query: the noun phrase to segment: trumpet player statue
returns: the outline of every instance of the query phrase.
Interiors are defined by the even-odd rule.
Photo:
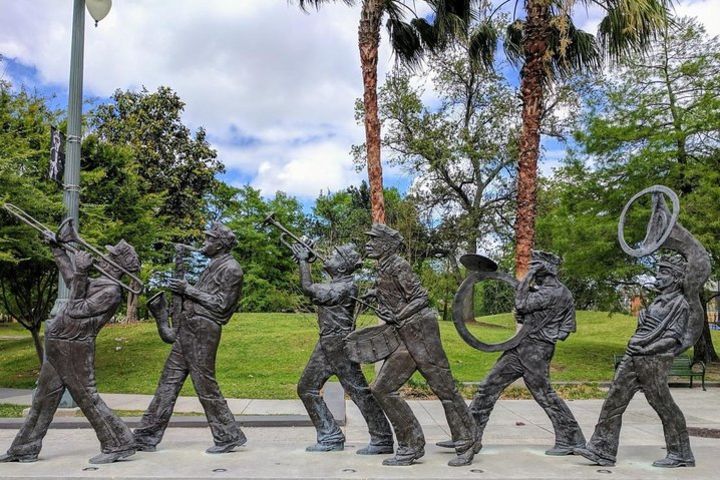
[[[535,400],[543,409],[550,419],[555,433],[555,445],[544,453],[548,455],[571,455],[574,448],[585,446],[585,439],[577,421],[568,407],[552,388],[549,377],[550,363],[554,354],[556,342],[565,340],[576,328],[574,301],[572,294],[557,278],[560,258],[548,252],[533,251],[529,271],[516,289],[515,309],[518,322],[524,325],[523,333],[528,332],[517,345],[504,351],[484,380],[479,385],[470,406],[470,410],[477,424],[481,438],[494,407],[501,394],[513,381],[522,378]],[[453,441],[438,442],[441,447],[453,447]]]
[[[676,220],[679,203],[674,192],[663,186],[654,186],[640,192],[629,202],[621,216],[619,238],[624,251],[634,256],[644,256],[662,246],[675,252],[662,255],[657,263],[655,286],[657,295],[650,305],[640,312],[636,329],[627,346],[625,354],[618,366],[593,435],[585,448],[580,448],[575,451],[597,465],[612,466],[616,461],[623,413],[637,391],[642,391],[662,422],[666,445],[666,457],[653,462],[653,466],[667,468],[696,466],[691,448],[684,415],[671,396],[667,379],[674,357],[694,344],[700,334],[704,317],[699,294],[710,273],[710,258],[704,247],[683,227]],[[653,193],[653,213],[646,238],[640,248],[632,249],[627,246],[622,235],[625,212],[640,195]],[[675,207],[671,218],[661,194],[666,194],[672,199]],[[649,247],[645,242],[656,239]],[[665,236],[657,231],[665,228]]]
[[[170,280],[169,287],[173,294],[182,296],[183,320],[175,319],[176,335],[162,373],[154,397],[142,418],[140,427],[134,430],[136,449],[143,451],[155,451],[162,438],[170,419],[179,393],[189,374],[206,415],[214,440],[214,446],[207,449],[207,453],[216,454],[229,452],[246,442],[246,438],[238,425],[221,392],[215,377],[215,362],[223,325],[227,324],[237,307],[242,287],[243,271],[230,252],[237,241],[234,234],[228,227],[216,222],[205,233],[206,239],[200,252],[210,258],[210,262],[193,287],[184,279],[175,278]]]
[[[360,454],[380,454],[393,453],[393,434],[387,419],[371,392],[359,364],[351,360],[345,350],[345,337],[354,330],[355,323],[354,314],[358,289],[353,280],[353,273],[363,262],[354,245],[349,244],[337,247],[332,255],[323,261],[323,268],[330,278],[329,283],[313,283],[309,263],[310,251],[303,245],[297,243],[292,246],[293,253],[300,266],[300,281],[302,290],[318,308],[319,339],[299,381],[297,391],[317,431],[317,443],[306,448],[307,451],[330,451],[343,449],[345,437],[320,394],[320,390],[332,375],[336,375],[345,391],[359,408],[367,424],[370,435],[370,444],[356,452]]]
[[[74,266],[63,244],[48,230],[44,235],[44,240],[50,244],[58,268],[70,291],[68,301],[46,325],[45,334],[45,355],[29,414],[7,453],[0,457],[0,462],[33,462],[37,460],[44,438],[66,387],[94,429],[101,445],[101,454],[90,459],[91,464],[110,463],[135,454],[132,432],[108,407],[98,394],[94,370],[95,340],[100,330],[114,315],[122,300],[121,288],[118,281],[124,273],[118,265],[130,272],[139,272],[140,262],[134,248],[123,240],[114,246],[106,247],[113,265],[104,258],[97,261],[105,276],[90,278],[89,273],[94,261],[88,252],[75,251]]]
[[[425,439],[420,425],[406,401],[399,396],[398,390],[417,370],[421,373],[436,396],[441,400],[452,435],[457,456],[449,461],[450,466],[470,465],[479,448],[479,441],[476,436],[476,427],[468,409],[454,382],[447,357],[442,347],[436,313],[430,309],[428,295],[408,262],[398,254],[403,242],[403,237],[399,232],[383,224],[374,224],[368,233],[369,239],[366,244],[367,257],[378,261],[379,267],[374,292],[378,306],[377,312],[380,319],[395,327],[401,345],[387,357],[371,387],[371,391],[382,407],[394,429],[398,444],[395,456],[384,460],[383,465],[409,465],[424,455]]]

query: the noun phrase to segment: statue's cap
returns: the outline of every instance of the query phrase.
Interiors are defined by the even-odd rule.
[[[226,243],[230,245],[234,245],[236,238],[235,234],[231,229],[219,222],[213,222],[209,229],[205,230],[204,234],[213,237],[218,238],[222,240]]]
[[[666,267],[680,274],[684,274],[687,265],[687,261],[679,254],[667,254],[660,257],[658,263],[658,267]]]
[[[388,226],[384,224],[378,223],[374,223],[369,231],[366,232],[366,235],[371,236],[389,239],[393,240],[401,244],[404,240],[403,236],[397,231]]]
[[[558,256],[552,253],[538,250],[533,250],[531,254],[531,262],[537,262],[542,263],[549,272],[556,275],[563,260]]]
[[[134,247],[122,239],[115,245],[107,245],[106,248],[109,253],[113,256],[113,260],[128,271],[133,272],[139,271],[141,263]]]

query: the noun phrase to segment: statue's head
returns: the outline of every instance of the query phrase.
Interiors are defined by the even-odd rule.
[[[232,230],[219,222],[213,222],[210,228],[204,232],[206,238],[201,250],[202,253],[207,256],[212,257],[220,253],[225,253],[230,251],[237,243],[236,237]]]
[[[355,245],[353,244],[346,244],[334,248],[334,252],[327,258],[323,266],[324,270],[332,277],[339,275],[346,275],[351,274],[362,266],[362,258]]]
[[[542,284],[548,277],[556,277],[558,274],[559,268],[562,262],[560,257],[551,253],[537,250],[533,250],[531,256],[530,269],[537,269],[537,273],[535,275],[535,280],[538,284]]]
[[[141,263],[135,249],[123,239],[119,241],[116,245],[107,245],[106,248],[110,255],[110,259],[131,273],[137,273],[140,269]],[[99,265],[104,271],[115,271],[116,273],[120,273],[117,269],[101,258]]]
[[[680,254],[669,254],[661,256],[657,264],[657,268],[655,286],[659,291],[665,291],[680,286],[684,278],[687,265],[687,261]]]
[[[384,224],[374,223],[369,231],[365,233],[369,236],[365,246],[365,250],[368,258],[377,259],[390,255],[399,251],[404,241],[403,237],[399,232]]]

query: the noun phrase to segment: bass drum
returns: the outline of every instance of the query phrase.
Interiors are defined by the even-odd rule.
[[[356,363],[373,363],[384,360],[398,348],[400,344],[400,339],[394,326],[387,324],[365,328],[352,332],[345,339],[345,350],[349,358]]]

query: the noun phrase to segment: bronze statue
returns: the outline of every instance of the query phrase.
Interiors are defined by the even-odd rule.
[[[367,424],[371,439],[367,446],[358,450],[358,454],[380,454],[393,453],[393,434],[385,415],[372,394],[359,364],[351,360],[345,350],[345,337],[355,329],[355,312],[358,290],[353,278],[353,272],[362,265],[362,260],[354,245],[349,244],[338,247],[327,259],[320,257],[323,262],[323,269],[331,279],[328,283],[313,283],[309,262],[311,252],[305,245],[298,243],[292,246],[293,253],[300,266],[300,281],[302,290],[318,308],[319,339],[298,383],[297,391],[317,431],[317,444],[306,447],[307,451],[323,451],[343,450],[345,437],[320,394],[322,387],[332,375],[336,375],[345,391],[359,408]]]
[[[221,329],[236,311],[242,287],[243,273],[241,267],[230,253],[237,240],[230,229],[216,222],[205,232],[206,240],[200,252],[210,258],[210,263],[193,287],[185,279],[175,278],[170,280],[169,287],[173,294],[182,297],[182,318],[174,318],[174,336],[169,332],[163,339],[173,342],[171,351],[166,361],[154,398],[142,418],[141,426],[134,431],[136,449],[143,451],[155,451],[162,438],[172,414],[175,403],[186,378],[190,376],[206,415],[215,443],[205,452],[215,454],[229,452],[246,442],[246,438],[238,425],[221,392],[215,377],[215,359],[221,336]],[[154,308],[156,314],[162,309]]]
[[[576,328],[574,302],[571,292],[557,278],[560,259],[552,254],[533,250],[529,272],[519,284],[496,271],[498,265],[483,256],[481,262],[469,255],[462,258],[472,273],[459,290],[454,309],[454,320],[462,337],[473,346],[484,351],[505,350],[492,369],[478,387],[470,406],[470,410],[477,424],[481,438],[495,404],[504,390],[515,380],[522,378],[535,399],[551,420],[555,435],[555,445],[544,453],[548,455],[572,455],[573,449],[585,446],[585,438],[574,416],[565,403],[556,393],[550,383],[550,365],[557,340],[564,341]],[[515,310],[517,321],[524,327],[514,338],[502,344],[487,345],[471,337],[465,326],[465,320],[462,316],[462,302],[465,292],[472,293],[472,285],[482,277],[499,279],[516,287]],[[441,447],[454,447],[454,441],[438,442]]]
[[[140,268],[140,262],[134,248],[123,240],[112,246],[106,246],[108,254],[95,259],[88,252],[69,245],[69,241],[87,245],[75,232],[71,219],[65,221],[56,235],[19,209],[10,212],[43,232],[43,238],[50,246],[59,270],[70,291],[68,300],[45,326],[45,355],[29,414],[6,454],[0,456],[0,462],[33,462],[37,460],[45,436],[66,388],[95,431],[101,446],[101,453],[88,461],[93,464],[111,463],[135,454],[133,435],[130,430],[105,403],[99,395],[95,379],[95,340],[100,330],[114,315],[122,300],[122,288],[130,288],[119,281],[125,272],[136,273]],[[95,278],[88,275],[92,268],[102,272],[102,276]],[[74,264],[68,255],[68,251],[74,254]]]
[[[677,222],[679,203],[677,196],[668,187],[654,186],[637,193],[624,208],[619,225],[619,239],[624,252],[637,257],[648,255],[663,246],[675,253],[662,256],[657,264],[655,287],[658,294],[649,306],[640,312],[636,331],[630,339],[624,356],[617,368],[608,396],[603,404],[598,422],[592,437],[585,448],[575,449],[576,453],[599,465],[610,466],[615,464],[622,421],[622,415],[636,392],[641,390],[662,421],[666,444],[667,456],[654,462],[652,466],[670,468],[695,466],[684,415],[673,399],[667,384],[667,377],[675,356],[686,350],[696,342],[704,322],[704,315],[700,301],[700,292],[709,276],[710,260],[707,251],[688,231]],[[638,249],[631,249],[624,240],[624,222],[628,209],[639,197],[649,193],[653,195],[653,209],[645,238]],[[672,214],[667,210],[662,194],[671,198],[674,207]]]
[[[384,460],[383,465],[409,465],[424,455],[425,440],[420,424],[405,400],[399,396],[398,390],[417,370],[421,373],[434,393],[441,400],[452,435],[457,456],[449,461],[450,466],[469,465],[480,447],[475,424],[453,379],[447,357],[442,347],[436,313],[430,309],[428,295],[408,262],[397,254],[404,240],[399,232],[383,224],[374,224],[368,233],[369,239],[366,244],[367,257],[378,261],[379,268],[374,290],[372,294],[377,300],[379,318],[387,323],[399,339],[399,345],[385,360],[375,380],[371,385],[371,391],[382,407],[394,429],[398,444],[395,456]]]

